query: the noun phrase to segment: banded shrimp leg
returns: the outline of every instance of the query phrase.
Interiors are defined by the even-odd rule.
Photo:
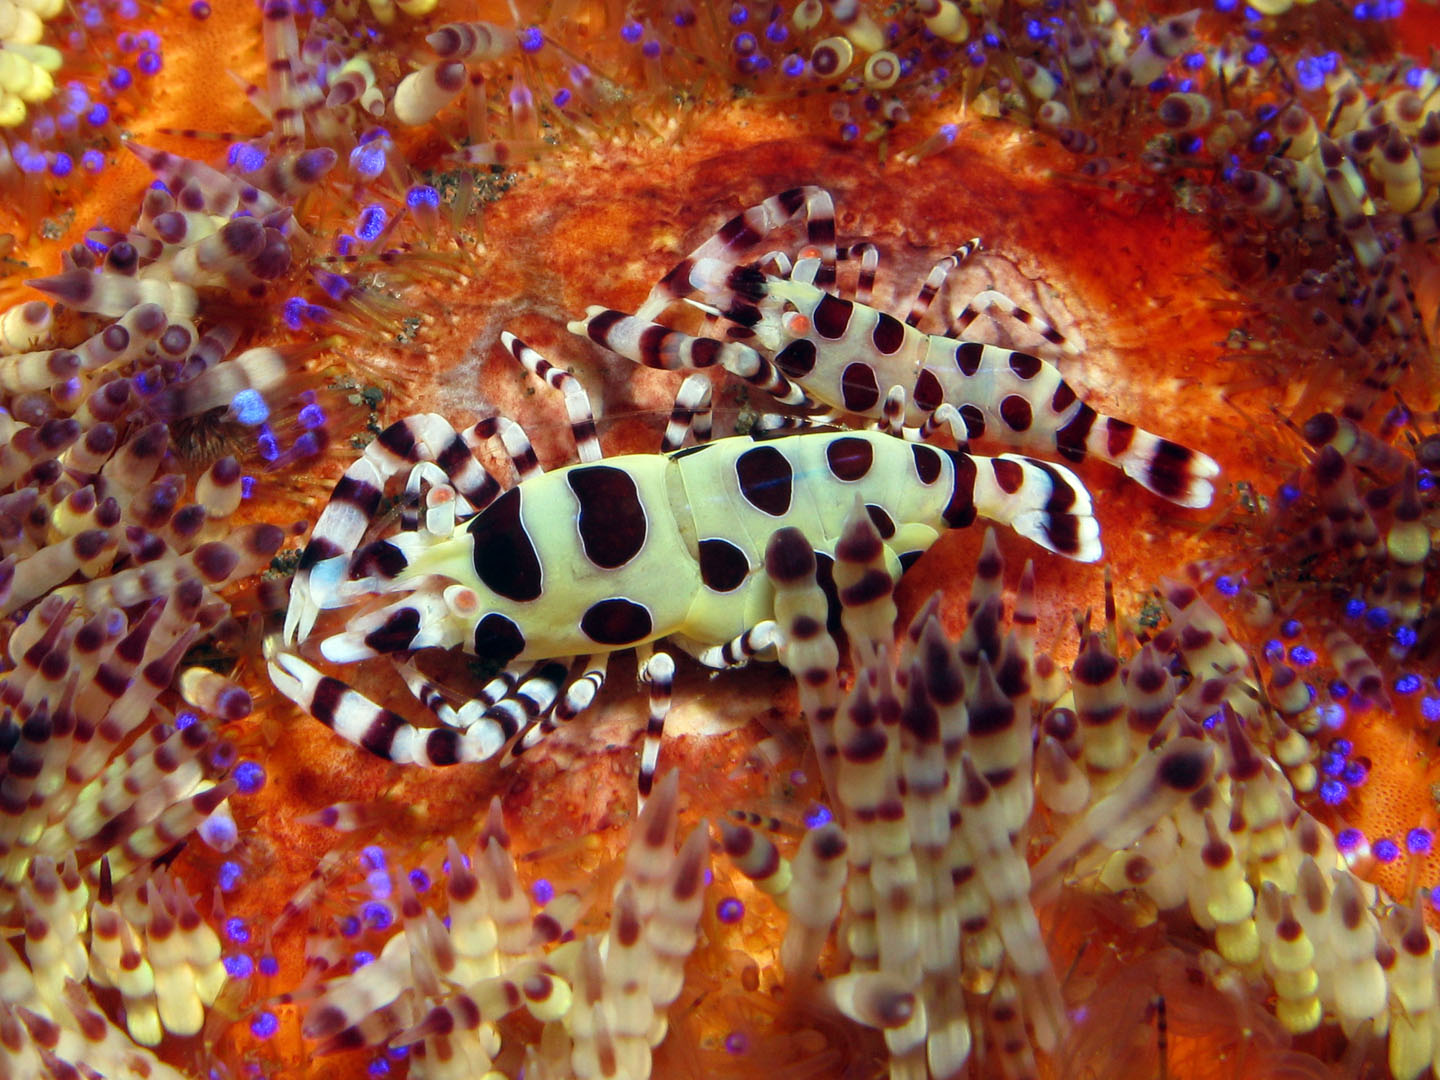
[[[780,404],[806,410],[809,425],[834,423],[855,409],[840,410],[842,395],[811,374],[837,361],[815,356],[810,344],[795,339],[807,332],[814,307],[827,300],[848,310],[852,304],[839,293],[837,263],[845,259],[859,262],[853,305],[898,328],[899,322],[869,307],[879,260],[878,249],[869,241],[838,249],[834,240],[834,205],[828,191],[807,186],[779,194],[733,218],[660,280],[634,316],[594,305],[568,329],[642,365],[669,370],[719,366],[776,397]],[[973,297],[947,324],[945,334],[958,337],[980,314],[1005,314],[1068,352],[1077,351],[1075,345],[1048,322],[996,290],[984,290]],[[897,368],[878,352],[870,362],[882,387],[888,389],[887,410],[864,413],[894,432],[915,378],[913,359]],[[910,307],[905,324],[913,328],[927,312],[946,281],[980,246],[977,238],[936,262]],[[679,300],[691,303],[708,313],[708,325],[723,317],[725,344],[665,327],[652,321]],[[760,243],[800,218],[806,223],[807,243],[796,263],[782,251],[771,251],[747,263]],[[790,294],[799,289],[805,297],[797,304]],[[786,393],[778,393],[768,382],[778,383]],[[795,350],[811,349],[809,357]]]
[[[301,658],[270,643],[271,673],[278,687],[306,710],[347,738],[390,760],[436,766],[488,758],[510,743],[518,754],[590,703],[603,680],[608,651],[586,657],[573,677],[574,656],[530,653],[535,662],[509,664],[479,695],[456,706],[409,661],[423,647],[462,648],[484,655],[507,655],[482,639],[493,632],[473,590],[443,568],[446,560],[466,550],[468,527],[456,530],[453,515],[443,526],[445,506],[471,507],[467,498],[433,499],[445,486],[432,483],[439,447],[477,445],[498,431],[520,479],[512,491],[543,474],[529,442],[519,427],[504,420],[485,420],[461,437],[437,417],[417,417],[388,428],[379,447],[353,466],[338,489],[344,496],[362,477],[378,494],[363,507],[370,516],[388,479],[401,473],[407,459],[415,462],[405,485],[413,498],[418,488],[431,482],[423,528],[418,513],[404,521],[416,529],[371,544],[346,560],[365,532],[366,518],[342,501],[351,512],[331,516],[314,541],[324,558],[306,560],[346,586],[320,598],[326,607],[341,606],[364,594],[405,593],[388,607],[352,619],[343,631],[322,641],[320,653],[333,662],[346,663],[387,654],[401,662],[408,688],[441,723],[440,728],[418,728],[336,679],[322,675]],[[573,430],[584,457],[594,460],[593,417],[583,393],[567,393],[577,383],[508,334],[503,341],[518,361],[567,395]],[[650,787],[674,669],[668,655],[646,653],[641,674],[651,685],[651,714],[640,779],[642,791]],[[666,450],[678,448],[692,430],[702,439],[710,429],[708,380],[698,375],[681,387],[663,442]],[[750,632],[723,646],[700,650],[701,660],[724,664],[753,651]],[[306,580],[297,590],[297,603],[319,608]],[[451,453],[449,463],[463,462],[464,470],[481,470],[476,461]],[[476,499],[478,507],[498,505],[500,498]],[[420,561],[434,555],[441,548],[440,563]]]
[[[400,590],[399,578],[416,552],[453,534],[456,521],[489,507],[505,490],[476,460],[471,449],[498,433],[518,474],[523,477],[538,468],[525,432],[503,417],[481,420],[463,436],[436,414],[405,418],[385,429],[343,476],[316,525],[293,585],[284,641],[305,640],[321,610],[350,605],[367,595]],[[410,654],[422,647],[461,643],[441,640],[433,628],[445,628],[455,594],[415,591],[383,611],[380,625],[325,638],[321,654],[335,663],[391,654],[411,693],[442,725],[419,729],[400,714],[371,700],[342,680],[323,674],[273,636],[264,645],[273,685],[305,711],[344,738],[389,761],[435,767],[491,758],[518,729],[519,719],[548,711],[565,679],[569,664],[560,660],[508,665],[476,697],[456,710],[414,664]],[[402,510],[402,543],[380,539],[356,551],[381,502],[386,482],[407,468],[406,495],[413,496],[428,482],[426,515]]]

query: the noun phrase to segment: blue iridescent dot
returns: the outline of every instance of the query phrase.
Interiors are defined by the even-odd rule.
[[[137,46],[142,49],[149,49],[154,50],[160,48],[161,42],[160,36],[154,30],[143,30],[137,36]]]
[[[772,22],[766,28],[764,32],[767,39],[773,43],[779,44],[787,40],[789,35],[788,30],[784,25],[778,22]]]
[[[278,1030],[279,1024],[278,1020],[274,1014],[269,1012],[262,1012],[253,1018],[250,1025],[251,1030],[255,1037],[263,1040],[273,1037]]]
[[[332,300],[342,301],[349,297],[354,288],[344,276],[326,271],[315,271],[314,278]],[[337,254],[344,256],[350,254],[355,238],[342,235],[336,242]]]
[[[256,483],[255,476],[246,475],[241,477],[241,491],[242,499],[248,499],[253,496]]]
[[[303,328],[303,320],[306,303],[303,298],[296,296],[287,299],[282,306],[282,319],[288,328],[295,332]]]
[[[254,970],[254,964],[251,958],[245,953],[223,956],[222,964],[228,976],[237,979],[245,979],[250,977]]]
[[[139,14],[139,8],[137,0],[120,0],[117,10],[120,18],[128,20],[137,18]]]
[[[1378,630],[1383,629],[1390,623],[1390,613],[1383,608],[1379,607],[1373,607],[1367,612],[1365,617],[1366,621],[1372,628]]]
[[[858,138],[860,131],[858,125],[851,123],[846,123],[841,126],[840,132],[840,136],[843,141],[850,142]]]
[[[1363,600],[1356,598],[1352,598],[1347,601],[1344,609],[1347,617],[1354,618],[1358,618],[1364,613],[1366,606]]]
[[[747,8],[741,4],[733,4],[728,14],[728,19],[731,24],[737,26],[743,25],[749,20],[749,12]]]
[[[371,204],[362,210],[357,220],[356,233],[360,240],[369,243],[377,239],[383,231],[388,221],[388,215],[384,208],[377,204]]]
[[[366,876],[367,887],[372,897],[377,900],[386,900],[392,895],[393,883],[387,871],[383,870],[372,870]]]
[[[1257,66],[1263,63],[1269,58],[1270,52],[1267,46],[1260,43],[1256,43],[1245,52],[1243,58],[1246,63],[1253,66]]]
[[[1372,852],[1378,861],[1389,864],[1400,857],[1400,847],[1393,839],[1386,837],[1373,842]]]
[[[74,170],[74,160],[69,153],[58,152],[49,163],[49,168],[52,175],[61,178],[68,176]]]
[[[1394,634],[1394,638],[1398,646],[1403,649],[1407,649],[1413,647],[1417,640],[1417,632],[1411,627],[1402,625],[1395,630]]]
[[[640,23],[631,21],[623,25],[620,31],[620,35],[623,41],[632,44],[639,42],[644,32],[644,28]]]
[[[1430,724],[1440,722],[1440,698],[1427,696],[1421,699],[1420,704],[1421,717]]]
[[[1343,757],[1348,757],[1349,754],[1353,752],[1353,743],[1350,739],[1336,738],[1330,742],[1329,747],[1331,751]]]
[[[1412,672],[1403,674],[1394,681],[1394,689],[1398,694],[1407,695],[1418,692],[1424,684],[1421,676]]]
[[[1406,847],[1412,854],[1428,854],[1433,848],[1433,835],[1430,830],[1422,827],[1416,827],[1409,830],[1406,835]]]
[[[298,416],[300,422],[306,429],[312,429],[323,426],[326,420],[325,412],[318,404],[311,404],[302,408]]]
[[[363,848],[359,855],[361,866],[368,870],[386,869],[387,859],[383,848],[377,845],[370,845]]]
[[[240,793],[245,794],[253,794],[259,791],[264,785],[266,781],[266,774],[262,765],[252,760],[244,760],[236,768],[233,775]]]
[[[554,104],[557,108],[565,108],[571,101],[572,95],[569,89],[562,87],[553,95],[552,100]]]
[[[362,928],[361,922],[355,915],[344,915],[338,921],[338,927],[342,936],[347,938],[357,936],[360,932]]]
[[[1353,760],[1346,762],[1339,778],[1351,787],[1362,786],[1368,777],[1368,772],[1366,768],[1361,762]]]
[[[175,718],[175,726],[177,730],[183,730],[198,722],[199,716],[195,713],[189,710],[180,712]]]
[[[114,90],[123,91],[133,83],[133,77],[129,70],[123,67],[112,68],[107,78],[108,83]]]
[[[1292,663],[1301,668],[1315,664],[1318,657],[1312,649],[1304,645],[1294,645],[1289,651],[1289,658]]]
[[[163,381],[158,371],[153,369],[148,369],[139,373],[132,378],[132,386],[139,395],[148,397],[159,391],[163,385]]]
[[[1348,795],[1348,789],[1344,783],[1332,777],[1321,782],[1318,789],[1320,799],[1328,805],[1334,806],[1343,803]]]
[[[83,169],[90,173],[98,173],[103,170],[105,163],[104,155],[97,149],[88,149],[82,153],[80,162]]]
[[[1348,854],[1357,850],[1365,843],[1364,835],[1360,830],[1352,827],[1341,830],[1335,837],[1337,848],[1341,854]]]
[[[33,151],[14,155],[20,170],[25,173],[36,174],[46,171],[48,164],[45,154]]]
[[[1317,715],[1324,726],[1333,730],[1343,726],[1345,719],[1345,711],[1342,706],[1333,702],[1327,702],[1316,707]]]
[[[744,903],[737,898],[733,897],[726,897],[717,904],[716,911],[717,918],[723,923],[732,924],[739,921],[744,916]]]
[[[304,317],[314,323],[321,324],[328,322],[330,318],[330,313],[328,309],[320,305],[312,304],[306,304],[304,312]]]
[[[1320,759],[1320,771],[1328,776],[1337,777],[1343,772],[1346,764],[1345,758],[1337,753],[1330,752],[1322,755]]]
[[[357,146],[350,154],[350,168],[354,173],[363,178],[373,179],[378,176],[385,170],[387,157],[384,146],[374,143]]]
[[[521,30],[517,36],[522,49],[526,52],[531,53],[537,52],[544,46],[545,40],[542,32],[538,27],[532,26]]]
[[[744,32],[735,36],[732,46],[733,51],[743,56],[747,56],[755,51],[758,47],[758,42],[754,34],[748,32]]]
[[[243,871],[239,863],[232,861],[226,861],[221,864],[217,874],[217,882],[223,893],[233,891],[239,884],[243,876]]]
[[[376,1058],[369,1063],[367,1070],[371,1076],[381,1076],[388,1075],[392,1067],[389,1061],[384,1058]]]
[[[1236,580],[1227,575],[1222,575],[1215,580],[1216,589],[1223,595],[1228,596],[1234,596],[1239,592],[1240,586]]]
[[[1284,658],[1285,654],[1284,644],[1278,639],[1268,639],[1262,649],[1262,655],[1267,659],[1279,661]]]
[[[654,59],[659,57],[661,53],[661,46],[658,40],[650,39],[645,42],[642,46],[642,55],[649,59]]]
[[[422,870],[415,869],[409,872],[408,878],[412,887],[416,893],[423,893],[429,889],[431,884],[429,876]]]
[[[279,970],[278,960],[275,956],[267,954],[261,957],[258,963],[258,969],[262,975],[269,977],[273,977],[278,974]]]
[[[250,932],[243,919],[237,916],[226,919],[223,928],[225,934],[229,940],[242,944],[248,942],[250,938]]]
[[[137,61],[137,67],[141,73],[147,76],[152,76],[160,72],[163,66],[163,60],[159,51],[147,50],[140,55]]]
[[[256,438],[257,451],[263,460],[270,462],[274,461],[279,455],[279,444],[273,433],[268,430],[262,430]]]
[[[1213,730],[1219,726],[1223,720],[1223,712],[1218,711],[1206,717],[1202,722],[1202,727],[1206,730]]]
[[[357,951],[352,958],[352,970],[358,970],[375,961],[375,955],[367,951]]]
[[[815,804],[805,813],[804,822],[807,828],[816,828],[828,823],[833,820],[833,815],[829,808],[822,804]]]
[[[537,905],[543,906],[549,904],[554,897],[555,891],[552,883],[547,879],[537,879],[532,888],[532,894]]]
[[[370,928],[377,930],[387,929],[393,923],[393,914],[388,905],[380,902],[371,902],[364,905],[361,910],[362,919],[367,923]]]
[[[1215,6],[1216,10],[1222,13],[1228,13],[1234,11],[1238,4],[1238,0],[1215,0]]]
[[[1280,626],[1280,633],[1283,638],[1294,638],[1301,632],[1302,626],[1298,620],[1292,619],[1288,619]]]
[[[1425,84],[1426,80],[1427,69],[1419,67],[1411,67],[1404,75],[1405,81],[1412,89],[1419,89]]]
[[[247,426],[254,426],[262,423],[269,417],[269,408],[260,392],[252,388],[247,388],[238,392],[232,400],[231,409],[237,421]]]
[[[786,56],[781,65],[781,72],[788,77],[798,77],[805,69],[805,60],[797,54],[792,53]]]

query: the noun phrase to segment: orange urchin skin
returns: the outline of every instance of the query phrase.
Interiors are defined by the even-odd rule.
[[[156,128],[190,129],[217,134],[254,131],[256,115],[227,73],[231,71],[249,80],[263,80],[263,59],[259,45],[256,11],[248,3],[216,3],[208,20],[192,18],[188,2],[147,7],[145,27],[156,29],[166,44],[164,71],[149,84],[144,99],[119,98],[113,113],[113,125],[138,142],[207,158],[216,146],[193,140],[182,144],[172,137],[158,134]],[[98,222],[122,229],[132,222],[141,193],[154,178],[142,162],[115,141],[107,148],[105,169],[98,177],[77,182],[66,189],[59,207],[45,219],[60,226],[59,235],[38,233],[37,222],[25,219],[22,199],[0,198],[0,231],[15,231],[21,252],[36,274],[51,273],[56,265],[54,252],[82,241],[86,231]]]

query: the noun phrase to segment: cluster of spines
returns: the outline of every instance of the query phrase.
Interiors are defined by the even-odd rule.
[[[118,607],[102,605],[89,617],[59,595],[44,599],[8,637],[10,669],[0,680],[0,742],[3,746],[4,883],[13,890],[36,857],[60,858],[72,852],[92,882],[103,860],[117,884],[199,828],[214,845],[227,849],[235,843],[235,828],[225,801],[237,785],[221,776],[234,762],[234,751],[191,712],[173,718],[157,700],[169,689],[183,653],[224,610],[213,602],[206,604],[204,587],[192,579],[145,606],[132,624]],[[191,679],[190,696],[224,723],[249,714],[249,695],[225,678]]]
[[[1035,1049],[1055,1050],[1066,1028],[1059,992],[1036,913],[1025,843],[1035,797],[1030,726],[1064,691],[1063,676],[1036,660],[1034,574],[1026,567],[1012,630],[1003,631],[1002,562],[993,535],[987,538],[969,605],[971,619],[960,642],[946,640],[931,604],[921,609],[893,662],[893,585],[868,518],[853,516],[837,549],[834,578],[858,676],[850,694],[839,696],[835,646],[824,626],[825,603],[804,546],[779,533],[767,553],[767,569],[776,585],[782,656],[796,675],[837,820],[816,819],[792,859],[782,858],[771,839],[747,825],[724,825],[724,844],[742,872],[790,911],[780,955],[788,987],[803,997],[836,917],[849,967],[825,980],[824,994],[846,1017],[884,1031],[892,1076],[951,1076],[963,1069],[977,1037],[1017,1076],[1033,1075]],[[1105,773],[1115,791],[1085,812],[1086,795],[1077,801],[1066,862],[1137,835],[1208,777],[1214,754],[1196,736],[1170,731],[1167,740]],[[1034,885],[1042,896],[1054,881]]]
[[[539,882],[529,895],[520,882],[496,799],[472,857],[450,840],[444,867],[445,917],[427,904],[432,878],[422,870],[395,873],[380,849],[366,849],[367,887],[382,898],[367,903],[364,917],[372,932],[396,929],[377,952],[355,953],[344,972],[321,983],[320,997],[308,1005],[303,1031],[325,1053],[369,1047],[408,1052],[412,1074],[430,1076],[486,1073],[501,1050],[505,1018],[522,1008],[545,1026],[541,1038],[525,1048],[526,1075],[602,1075],[601,1062],[616,1062],[624,1075],[649,1076],[651,1052],[667,1032],[665,1009],[678,997],[702,912],[708,859],[707,830],[702,822],[677,848],[678,774],[671,774],[659,784],[638,819],[615,892],[608,931],[577,937],[574,928],[584,906],[580,897]],[[343,965],[343,941],[363,928],[342,916],[338,938],[323,938],[315,947],[311,966],[332,971]]]
[[[777,540],[766,566],[776,578],[779,616],[838,821],[818,816],[791,858],[752,823],[722,825],[724,844],[737,868],[790,912],[780,953],[787,983],[814,970],[836,918],[850,967],[825,993],[851,1019],[884,1029],[896,1069],[906,1032],[921,1015],[943,1032],[942,1012],[898,959],[904,934],[922,942],[921,957],[952,956],[958,980],[974,993],[1017,990],[1034,1040],[1044,1037],[1048,959],[1036,930],[1032,972],[1022,967],[1027,923],[1065,888],[1112,890],[1162,911],[1181,910],[1214,941],[1212,978],[1239,978],[1273,995],[1281,1027],[1298,1034],[1332,1021],[1352,1036],[1365,1024],[1388,1034],[1392,1074],[1413,1079],[1431,1066],[1435,1046],[1435,932],[1427,929],[1420,901],[1395,905],[1357,875],[1373,850],[1354,829],[1336,836],[1304,809],[1317,779],[1345,769],[1351,745],[1336,739],[1317,761],[1314,746],[1258,695],[1247,655],[1194,588],[1167,584],[1161,601],[1170,622],[1126,662],[1113,652],[1114,631],[1088,634],[1068,680],[1033,660],[1033,577],[1027,573],[1017,598],[1015,627],[1002,645],[998,554],[987,541],[963,640],[948,644],[923,609],[891,667],[888,592],[855,543],[840,546],[862,558],[835,568],[857,668],[856,690],[841,698],[823,600],[810,597],[803,568]],[[958,875],[980,898],[953,947],[938,948],[924,872],[904,883],[893,875],[897,865],[920,871],[935,852],[966,848],[977,856],[972,873]],[[1027,738],[982,767],[926,765],[926,754],[973,754],[1012,725],[1016,708],[1041,731],[1031,762]],[[1007,891],[1003,839],[1048,832],[1058,839]],[[1004,811],[1007,786],[1037,800],[1048,829],[1033,821],[1028,798],[1016,802],[1017,821],[999,821],[988,846],[983,826],[987,802]],[[955,776],[957,812],[934,816],[924,806],[945,790],[944,776]],[[1427,854],[1434,835],[1419,827],[1403,838],[1411,853]],[[991,1015],[982,1027],[1001,1046],[1008,1030]],[[1029,1050],[1014,1041],[1017,1075],[1027,1075]],[[980,957],[1004,958],[987,973]],[[959,704],[960,728],[944,717]],[[884,870],[883,888],[863,880]],[[924,842],[931,817],[942,830]]]
[[[24,1073],[43,1060],[50,1076],[78,1068],[138,1075],[180,1078],[182,1074],[161,1063],[142,1047],[157,1047],[164,1035],[192,1036],[201,1032],[207,1008],[215,1002],[226,980],[218,935],[201,916],[184,885],[161,870],[114,886],[105,862],[97,881],[89,882],[71,854],[61,862],[37,855],[14,888],[25,929],[13,952],[8,944],[0,948],[0,1060]],[[122,999],[128,1039],[100,1010],[90,988],[114,990]]]

